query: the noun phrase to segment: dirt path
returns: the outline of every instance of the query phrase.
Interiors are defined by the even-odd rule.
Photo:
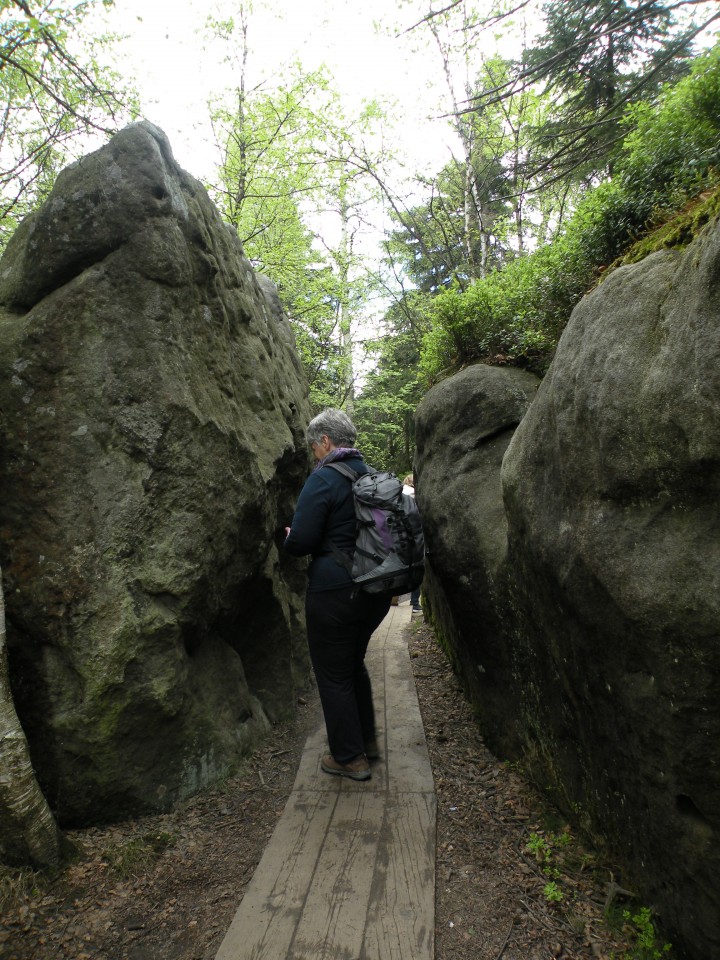
[[[316,705],[301,704],[295,724],[279,727],[238,775],[174,813],[72,834],[81,856],[52,883],[28,873],[0,873],[0,960],[212,960],[290,792],[304,742],[317,717]],[[603,918],[603,909],[614,882],[610,867],[580,843],[559,817],[516,772],[489,753],[474,725],[472,712],[428,628],[416,619],[410,627],[409,643],[438,798],[436,960],[611,960],[628,952],[628,927],[611,929]],[[612,906],[618,917],[630,904],[615,897]]]

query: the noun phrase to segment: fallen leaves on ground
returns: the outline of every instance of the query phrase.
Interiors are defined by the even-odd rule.
[[[440,960],[605,960],[622,957],[629,945],[622,931],[612,931],[604,919],[605,890],[614,877],[609,867],[581,843],[561,817],[513,767],[498,760],[485,745],[471,708],[448,662],[427,625],[416,619],[410,627],[409,647],[438,801],[436,872],[436,957]]]
[[[171,813],[72,833],[79,856],[53,881],[26,871],[0,875],[0,960],[213,960],[290,793],[306,737],[318,717],[317,704],[302,702],[295,723],[279,726],[236,776]],[[603,919],[603,907],[613,879],[609,869],[570,832],[519,774],[487,751],[458,683],[426,624],[415,618],[407,632],[438,799],[436,894],[436,960],[605,960],[623,955],[628,944],[609,930]],[[558,903],[547,899],[547,883],[554,883],[562,898]]]

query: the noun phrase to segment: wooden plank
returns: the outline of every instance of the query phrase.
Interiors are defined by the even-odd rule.
[[[407,648],[396,645],[386,650],[384,656],[386,681],[385,714],[384,724],[386,732],[389,788],[401,792],[433,792],[432,771]]]
[[[383,758],[373,766],[373,779],[362,783],[321,773],[320,759],[327,749],[323,719],[307,740],[291,797],[217,955],[217,960],[433,960],[434,940],[435,799],[430,765],[403,630],[410,618],[409,609],[393,608],[373,639],[369,659],[378,710],[378,732]]]
[[[359,956],[360,960],[434,960],[434,946],[436,799],[432,794],[398,794],[388,799],[380,841],[368,911],[364,944]]]
[[[293,790],[303,789],[310,790],[317,789],[321,777],[330,779],[328,775],[322,774],[320,764],[322,755],[328,752],[327,736],[324,721],[320,713],[318,725],[314,731],[309,735],[305,745],[294,784]]]
[[[354,960],[359,956],[364,937],[379,841],[384,818],[385,802],[381,795],[348,791],[339,795],[325,840],[321,856],[289,956],[296,960]]]
[[[373,636],[368,649],[367,664],[373,687],[373,696],[376,707],[377,737],[383,762],[372,764],[372,781],[354,784],[349,781],[342,781],[342,789],[352,788],[375,792],[387,789],[387,768],[384,761],[387,757],[387,746],[385,738],[385,666],[384,653],[388,637],[392,635],[392,615],[389,615]],[[321,713],[319,713],[318,725],[308,738],[301,758],[293,789],[324,790],[338,791],[341,787],[341,778],[333,778],[322,772],[320,764],[322,756],[328,752],[328,747],[325,728]]]
[[[372,682],[374,702],[380,718],[382,714],[382,707],[385,697],[385,676],[384,661],[385,639],[383,634],[387,635],[388,630],[379,628],[371,639],[366,657],[366,666]]]
[[[328,790],[351,789],[373,792],[392,790],[403,792],[424,792],[433,790],[432,775],[409,657],[403,631],[410,618],[409,608],[394,607],[372,639],[369,657],[377,714],[377,732],[382,760],[372,764],[372,780],[358,784],[330,777],[322,772],[320,766],[321,756],[328,750],[323,721],[308,739],[295,782],[295,788]]]
[[[306,742],[294,784],[293,790],[315,791],[335,794],[348,791],[367,793],[378,793],[387,789],[387,774],[383,763],[372,763],[372,780],[358,782],[324,773],[321,768],[322,755],[328,752],[324,723]],[[386,753],[380,730],[379,734],[382,754]]]
[[[290,955],[289,950],[321,853],[326,833],[335,809],[336,795],[298,791],[292,795],[246,891],[239,909],[217,953],[217,960],[281,960]]]

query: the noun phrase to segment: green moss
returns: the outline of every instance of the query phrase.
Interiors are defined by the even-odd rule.
[[[436,641],[440,647],[450,664],[454,672],[458,673],[459,666],[456,654],[451,644],[443,632],[440,621],[426,600],[425,611],[426,617]]]
[[[637,241],[623,256],[613,263],[604,276],[608,275],[612,269],[641,261],[650,254],[665,249],[682,249],[690,244],[701,231],[720,216],[720,185],[711,190],[706,191],[690,202],[679,212]]]

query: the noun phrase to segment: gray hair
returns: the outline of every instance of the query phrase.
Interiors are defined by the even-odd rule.
[[[327,436],[336,447],[353,447],[357,434],[357,430],[347,414],[336,408],[327,408],[311,420],[306,432],[307,442],[311,444],[320,440],[323,435]]]

